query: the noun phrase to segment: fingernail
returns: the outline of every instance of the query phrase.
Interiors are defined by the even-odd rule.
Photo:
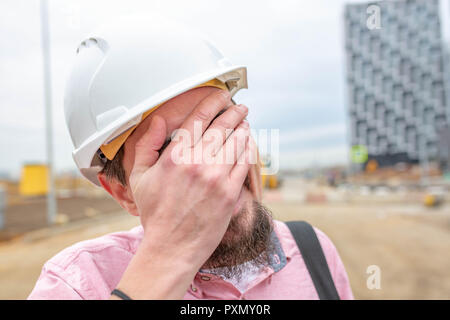
[[[240,111],[245,113],[248,112],[248,108],[244,105],[240,104],[238,105],[236,105],[236,109],[237,107]]]

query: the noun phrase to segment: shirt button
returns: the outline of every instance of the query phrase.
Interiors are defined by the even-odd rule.
[[[191,285],[191,290],[194,292],[198,291],[197,290],[197,288]]]

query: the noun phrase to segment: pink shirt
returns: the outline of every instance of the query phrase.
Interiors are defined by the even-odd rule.
[[[113,233],[94,239],[80,242],[63,250],[45,263],[40,276],[28,299],[109,299],[110,293],[118,283],[139,245],[143,235],[143,229],[141,225],[128,231]],[[198,272],[183,298],[185,299],[319,299],[300,252],[287,226],[282,222],[274,221],[275,232],[273,236],[277,249],[271,260],[271,265],[250,281],[245,291],[241,292],[231,282],[223,280],[220,276]],[[322,247],[338,292],[341,299],[353,299],[351,287],[343,264],[334,245],[322,231],[314,228]]]

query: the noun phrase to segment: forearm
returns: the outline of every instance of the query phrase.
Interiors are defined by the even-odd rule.
[[[173,260],[173,258],[163,257],[158,254],[154,255],[145,245],[141,245],[125,271],[122,278],[116,288],[121,290],[133,299],[142,299],[146,300],[159,299],[182,299],[186,292],[197,271],[195,266],[183,260]],[[115,296],[111,296],[111,299],[121,299]]]

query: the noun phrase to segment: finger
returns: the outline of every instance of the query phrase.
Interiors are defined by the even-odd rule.
[[[233,168],[240,157],[245,150],[247,142],[250,136],[250,131],[248,122],[242,121],[239,125],[228,138],[225,143],[219,151],[216,156],[216,164],[222,164],[226,166],[229,172]]]
[[[163,145],[166,139],[166,122],[162,117],[158,116],[154,116],[148,128],[144,134],[138,140],[135,145],[135,156],[133,170],[135,172],[141,172],[146,170],[154,164],[157,160],[159,156],[159,151]]]
[[[212,154],[215,155],[222,147],[224,143],[228,138],[235,128],[244,120],[248,113],[248,108],[243,105],[232,105],[221,115],[214,120],[210,126],[205,132],[203,136],[207,139],[202,140],[204,148],[207,149],[212,150]],[[216,138],[209,142],[208,141],[207,136],[212,136]]]
[[[180,129],[187,130],[190,134],[192,138],[190,145],[193,146],[200,140],[203,134],[214,118],[219,112],[227,106],[231,104],[231,96],[229,92],[224,90],[220,90],[212,93],[203,99],[195,108],[183,123]]]
[[[250,169],[252,163],[251,158],[252,160],[252,153],[256,153],[256,146],[254,143],[253,139],[248,139],[244,152],[241,154],[236,163],[233,167],[230,173],[230,180],[231,184],[240,188],[244,183]]]

